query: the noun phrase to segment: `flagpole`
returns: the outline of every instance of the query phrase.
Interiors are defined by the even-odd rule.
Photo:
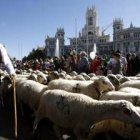
[[[88,45],[89,45],[88,42],[88,28],[87,31],[87,57],[88,55],[88,50],[89,52]]]
[[[76,51],[76,54],[78,54],[77,45],[77,19],[75,19],[75,32],[76,44],[76,49],[75,47]]]

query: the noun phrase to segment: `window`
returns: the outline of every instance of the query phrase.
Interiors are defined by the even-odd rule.
[[[94,18],[90,17],[88,19],[88,25],[93,25],[93,19]]]

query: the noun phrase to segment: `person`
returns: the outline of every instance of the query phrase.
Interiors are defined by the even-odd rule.
[[[77,69],[78,73],[83,73],[81,72],[89,73],[89,63],[86,52],[85,51],[81,51],[80,54],[80,59],[77,64]]]
[[[15,81],[16,75],[15,70],[11,61],[9,57],[6,49],[3,44],[0,43],[0,69],[6,70],[6,71],[9,75],[12,81]]]
[[[115,52],[118,53],[121,55],[122,68],[123,75],[126,75],[127,67],[128,63],[126,58],[119,50]]]
[[[10,59],[6,50],[6,49],[3,44],[0,43],[0,69],[5,70],[6,70],[6,71],[9,75],[13,84],[15,83],[16,78],[16,74],[12,63]],[[2,92],[0,89],[0,106],[3,107],[4,106],[2,94]],[[1,72],[0,75],[0,85],[2,81],[1,80]]]
[[[112,73],[115,74],[119,74],[123,75],[123,70],[122,72],[123,65],[122,67],[121,57],[120,53],[115,53],[114,52],[113,57],[115,61],[114,65],[112,65]]]

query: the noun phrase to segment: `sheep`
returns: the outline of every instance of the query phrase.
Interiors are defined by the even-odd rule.
[[[72,80],[73,79],[72,76],[71,76],[68,74],[66,74],[65,79]]]
[[[12,90],[12,81],[10,77],[8,76],[10,75],[4,75],[2,78],[2,80],[0,86],[0,99],[2,107],[5,107],[7,104],[8,103],[7,100],[4,100],[8,98],[9,100],[9,95],[11,94]]]
[[[90,75],[89,77],[86,73],[83,72],[79,74],[83,76],[85,80],[90,80]]]
[[[59,75],[57,71],[51,71],[53,72],[49,72],[48,75],[47,79],[48,83],[53,80],[55,79],[59,79]]]
[[[78,138],[80,140],[87,134],[89,133],[90,129],[93,124],[103,120],[110,119],[114,119],[129,123],[136,125],[140,125],[140,115],[133,104],[128,101],[124,100],[114,101],[111,100],[107,102],[105,101],[101,101],[95,100],[83,94],[73,93],[61,90],[48,90],[44,92],[44,93],[41,97],[39,107],[36,113],[34,123],[33,130],[34,133],[40,120],[44,118],[47,118],[51,120],[55,125],[66,128],[72,128],[74,132],[74,133]]]
[[[23,103],[29,105],[30,108],[34,111],[38,108],[40,100],[40,98],[44,91],[47,90],[48,86],[46,85],[44,85],[35,81],[31,80],[27,80],[17,79],[16,82],[16,92],[18,101],[20,104]]]
[[[70,74],[70,76],[73,76],[71,77],[76,76],[78,75],[76,71],[72,71]]]
[[[59,78],[65,79],[66,75],[65,73],[60,73],[59,76]]]
[[[31,73],[28,77],[27,79],[35,81],[37,81],[37,74],[35,73]]]
[[[130,81],[130,78],[128,77],[123,77],[119,79],[120,84],[122,84],[127,81]]]
[[[124,76],[120,74],[116,74],[116,77],[119,79],[123,77]]]
[[[75,92],[82,93],[91,97],[95,99],[98,99],[101,95],[103,93],[107,91],[109,91],[114,90],[114,86],[112,84],[109,80],[109,79],[105,77],[101,77],[96,80],[92,81],[85,81],[71,80],[59,79],[51,81],[48,85],[48,89],[62,89],[70,92],[74,92],[75,94]]]
[[[96,76],[96,74],[94,73],[90,73],[87,75],[91,78]]]
[[[140,89],[131,87],[124,87],[122,88],[121,88],[117,91],[120,91],[128,93],[136,93],[140,94]]]
[[[111,92],[107,92],[107,93],[102,95],[99,99],[100,100],[122,100],[120,99],[130,101],[132,103],[136,106],[140,106],[140,92],[130,92],[116,91],[109,91]]]
[[[29,79],[27,78],[31,75],[27,74],[16,74],[16,78],[24,78]]]
[[[140,89],[140,80],[129,80],[131,81],[127,81],[119,86],[119,89],[126,87],[131,87]]]
[[[74,76],[73,79],[74,80],[78,80],[85,81],[85,77],[84,79],[83,75],[76,75],[78,76]]]
[[[135,126],[135,125],[129,123],[125,123],[121,121],[112,119],[108,119],[110,120],[104,120],[94,124],[94,126],[91,130],[89,135],[89,139],[94,139],[94,136],[103,132],[114,132],[120,136],[125,139],[132,139],[139,140],[140,128]]]
[[[37,81],[42,84],[47,84],[47,77],[43,72],[39,72],[37,75]]]
[[[120,83],[117,77],[115,76],[117,75],[112,74],[108,74],[107,76],[108,78],[114,86],[116,91],[117,89],[118,91],[118,89],[120,85]]]

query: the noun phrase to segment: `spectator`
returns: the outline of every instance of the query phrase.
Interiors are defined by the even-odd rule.
[[[78,73],[83,73],[81,72],[89,73],[89,63],[88,59],[86,55],[86,53],[87,52],[84,51],[80,52],[80,60],[78,61],[77,68]]]
[[[120,53],[115,53],[114,52],[113,57],[115,61],[114,65],[112,65],[112,73],[115,74],[119,74],[123,75],[122,68],[121,56]]]

